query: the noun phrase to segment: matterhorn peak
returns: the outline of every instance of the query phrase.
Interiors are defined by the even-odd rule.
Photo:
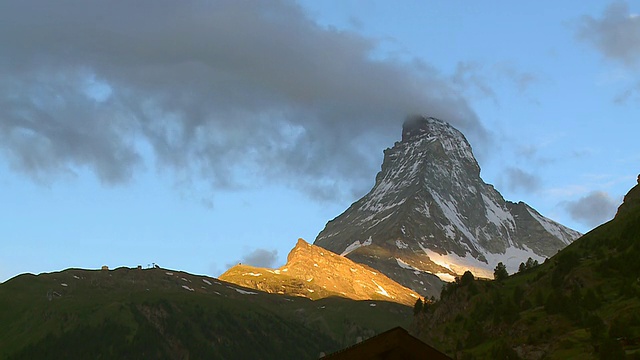
[[[441,120],[432,117],[428,117],[421,115],[414,115],[406,118],[405,122],[403,123],[402,136],[402,141],[406,141],[413,137],[431,133],[435,130],[439,128],[443,128],[449,126],[449,124]]]
[[[425,116],[410,116],[403,124],[402,140],[384,151],[384,160],[374,186],[370,192],[350,206],[344,213],[328,223],[316,239],[315,244],[377,269],[402,284],[424,295],[438,295],[441,285],[435,276],[448,282],[468,270],[481,277],[491,277],[498,261],[506,264],[509,271],[514,271],[530,257],[541,262],[577,238],[580,234],[546,218],[526,204],[506,201],[498,191],[480,178],[480,169],[469,143],[463,134],[445,121]]]

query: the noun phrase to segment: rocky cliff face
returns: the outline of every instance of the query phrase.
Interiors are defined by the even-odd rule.
[[[379,270],[400,283],[426,296],[438,295],[442,284],[439,280],[450,281],[468,269],[479,277],[492,277],[497,262],[502,261],[511,272],[530,257],[541,262],[579,237],[579,233],[546,218],[525,203],[507,202],[493,186],[485,183],[480,177],[480,168],[465,137],[446,122],[434,118],[414,117],[407,120],[403,127],[402,140],[384,151],[384,160],[372,191],[353,204],[342,214],[329,222],[315,240],[317,245]]]
[[[359,300],[377,300],[394,302],[412,306],[418,298],[418,294],[390,279],[379,271],[365,266],[299,239],[296,245],[288,255],[286,265],[278,269],[259,268],[245,265],[236,265],[220,276],[221,280],[267,292],[299,296],[315,299],[337,296]]]

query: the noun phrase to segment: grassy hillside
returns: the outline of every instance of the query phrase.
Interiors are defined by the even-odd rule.
[[[407,325],[410,321],[410,308],[398,304],[379,301],[355,301],[339,298],[329,298],[317,301],[264,293],[210,278],[162,269],[136,269],[121,268],[111,271],[69,269],[62,272],[38,275],[20,275],[0,285],[0,359],[73,358],[135,359],[142,358],[168,359],[189,358],[259,358],[264,359],[301,358],[317,358],[320,352],[330,352],[354,343],[359,336],[368,337],[398,325]]]
[[[593,230],[539,266],[513,275],[502,281],[489,281],[469,280],[451,284],[444,289],[440,300],[415,317],[413,329],[424,340],[447,353],[464,359],[487,358],[566,359],[640,359],[640,184],[629,192],[615,219]]]

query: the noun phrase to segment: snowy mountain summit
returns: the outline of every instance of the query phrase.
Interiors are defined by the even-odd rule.
[[[499,192],[480,178],[480,168],[464,135],[446,122],[433,118],[416,116],[407,119],[403,126],[402,140],[384,151],[384,160],[374,186],[369,193],[354,203],[343,213],[329,222],[316,238],[314,244],[379,270],[400,283],[426,296],[439,295],[441,280],[450,281],[467,270],[480,277],[493,278],[493,270],[498,262],[503,262],[511,274],[530,257],[541,262],[582,235],[543,216],[523,202],[516,203],[505,201]]]

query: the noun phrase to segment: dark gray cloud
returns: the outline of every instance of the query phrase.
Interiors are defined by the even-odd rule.
[[[594,18],[590,16],[584,16],[581,21],[577,30],[577,34],[578,38],[591,44],[606,57],[618,61],[620,61],[626,65],[636,65],[640,59],[640,16],[631,14],[627,2],[618,1],[613,3],[607,7],[603,13],[601,18]]]
[[[617,207],[619,204],[605,192],[601,191],[594,191],[576,201],[568,202],[564,202],[562,205],[568,212],[573,219],[586,225],[593,227],[597,226],[613,218],[616,212]]]
[[[511,191],[518,191],[533,192],[539,189],[541,184],[541,181],[539,177],[529,172],[527,172],[519,168],[509,167],[505,171],[507,189]]]
[[[241,263],[258,267],[272,268],[276,266],[277,258],[277,250],[269,250],[258,248],[244,255],[240,261]]]
[[[172,170],[180,179],[196,176],[217,189],[250,186],[256,181],[279,181],[299,189],[316,198],[329,199],[363,191],[371,182],[383,149],[399,137],[401,123],[407,114],[422,113],[448,120],[468,136],[478,152],[482,152],[488,137],[472,109],[447,79],[422,61],[404,63],[374,59],[377,42],[354,33],[320,27],[295,4],[287,1],[184,1],[152,0],[130,1],[36,0],[9,0],[0,2],[0,151],[14,168],[36,179],[52,179],[56,175],[88,169],[106,184],[126,183],[144,166]]]

